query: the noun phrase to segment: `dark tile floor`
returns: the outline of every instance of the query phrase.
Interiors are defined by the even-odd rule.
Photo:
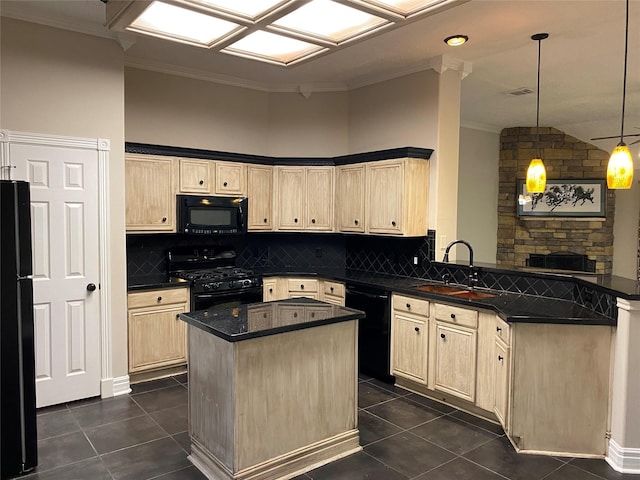
[[[364,450],[299,476],[294,480],[399,480],[404,479],[427,480],[585,480],[640,479],[640,475],[626,475],[615,472],[602,460],[571,459],[516,454],[499,427],[457,410],[364,376],[359,383],[359,424],[361,444]],[[31,480],[200,480],[206,478],[188,461],[189,444],[187,430],[187,376],[182,375],[135,385],[131,394],[105,400],[91,399],[43,409],[38,412],[38,431],[39,465],[36,473],[20,478]]]

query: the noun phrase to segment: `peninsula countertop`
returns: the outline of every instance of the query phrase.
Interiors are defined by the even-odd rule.
[[[283,300],[242,305],[233,307],[214,307],[207,309],[180,314],[180,319],[193,326],[230,342],[235,342],[328,324],[366,318],[364,312],[308,298],[296,298]]]

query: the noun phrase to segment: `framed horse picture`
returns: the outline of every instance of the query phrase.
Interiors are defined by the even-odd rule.
[[[606,180],[592,179],[555,179],[547,181],[544,193],[528,193],[524,180],[517,180],[518,206],[518,216],[569,217],[606,217]]]

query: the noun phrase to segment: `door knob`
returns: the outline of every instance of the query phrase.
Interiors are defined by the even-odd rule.
[[[92,292],[96,290],[96,285],[94,283],[90,283],[86,286],[86,290],[90,292]]]

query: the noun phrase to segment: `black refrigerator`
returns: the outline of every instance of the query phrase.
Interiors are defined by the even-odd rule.
[[[5,479],[31,471],[37,464],[37,447],[35,393],[35,366],[32,273],[30,205],[29,183],[21,181],[0,180],[0,478]]]

